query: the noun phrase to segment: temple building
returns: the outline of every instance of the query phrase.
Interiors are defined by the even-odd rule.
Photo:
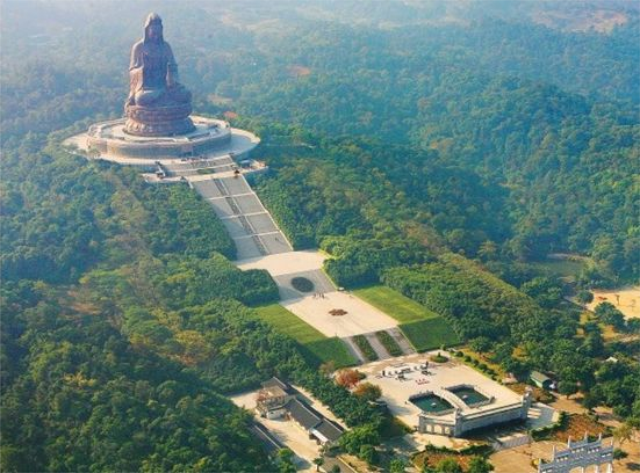
[[[343,433],[342,428],[322,415],[301,399],[299,393],[292,387],[275,377],[261,384],[262,388],[257,395],[257,410],[262,418],[273,419],[284,418],[292,421],[318,443],[322,445],[335,443]]]

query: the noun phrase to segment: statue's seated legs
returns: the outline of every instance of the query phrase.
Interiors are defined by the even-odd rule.
[[[157,105],[159,101],[165,105],[172,102],[177,103],[190,103],[191,99],[191,94],[182,84],[164,89],[143,89],[135,93],[134,100],[134,104],[139,106],[146,107]]]
[[[137,136],[169,136],[189,133],[194,130],[194,125],[189,116],[191,112],[190,92],[183,87],[167,89],[146,89],[136,92],[132,98],[135,103],[128,102],[124,108],[128,119],[125,126],[125,132]]]
[[[180,103],[190,103],[192,98],[191,93],[187,88],[182,85],[175,85],[167,89],[167,94],[171,100]]]
[[[164,95],[165,91],[164,89],[144,89],[139,91],[135,95],[135,104],[141,106],[151,106],[156,102]]]

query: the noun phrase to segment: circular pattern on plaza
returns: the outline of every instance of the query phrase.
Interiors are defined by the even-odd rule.
[[[294,277],[291,281],[292,286],[297,290],[304,293],[312,292],[315,287],[312,281],[304,277]]]

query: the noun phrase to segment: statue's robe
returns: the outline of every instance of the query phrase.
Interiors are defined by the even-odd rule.
[[[153,43],[140,40],[132,47],[130,66],[130,93],[129,100],[133,99],[134,103],[138,105],[147,105],[159,99],[165,94],[166,90],[176,82],[177,66],[170,45],[164,41]]]

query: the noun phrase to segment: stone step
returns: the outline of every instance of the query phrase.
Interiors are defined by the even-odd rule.
[[[221,220],[239,218],[239,217],[241,213],[240,209],[236,207],[234,208],[231,203],[229,206],[234,213],[236,214],[222,217],[220,217]],[[266,211],[262,211],[260,212],[250,213],[246,213],[242,214],[244,217],[248,217],[265,215],[269,215]],[[280,233],[279,231],[275,231],[273,232],[263,232],[266,233]]]
[[[240,222],[243,228],[251,235],[253,235],[257,233],[248,220],[244,215],[239,215],[238,219]]]
[[[232,197],[236,198],[237,197],[254,196],[255,194],[251,192],[247,193],[241,194],[236,194]],[[205,199],[212,201],[218,199],[225,199],[229,196],[214,196],[212,197],[208,197]]]
[[[228,196],[224,198],[234,214],[240,214],[241,212],[238,206],[233,198]]]
[[[263,256],[259,249],[251,238],[243,238],[239,239],[233,239],[236,245],[237,251],[237,257],[239,260],[259,257]]]
[[[213,181],[215,185],[219,191],[223,196],[227,196],[230,194],[229,193],[224,184],[218,179],[213,179]]]
[[[252,235],[252,238],[256,246],[262,255],[267,255],[268,253],[267,249],[266,248],[260,239],[260,237],[256,235]]]
[[[185,162],[175,163],[170,163],[166,164],[166,168],[174,174],[181,175],[191,174],[194,170],[210,168],[218,168],[227,166],[230,168],[234,163],[232,159],[228,156],[220,156],[222,157],[211,158],[200,160],[189,160]]]
[[[178,170],[173,170],[169,167],[169,175],[188,177],[198,176],[202,175],[199,171],[203,169],[211,170],[206,173],[211,175],[216,174],[216,175],[227,172],[233,171],[233,167],[230,165],[218,165],[220,166],[203,167],[190,169]]]
[[[495,451],[500,451],[509,449],[524,445],[528,445],[532,441],[531,437],[527,434],[519,434],[507,439],[494,439],[494,442],[491,443]]]

